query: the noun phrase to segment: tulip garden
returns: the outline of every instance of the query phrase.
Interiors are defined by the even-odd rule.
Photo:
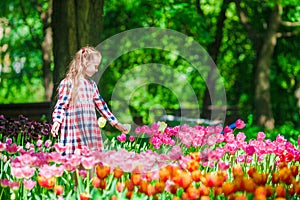
[[[52,138],[50,134],[51,124],[39,122],[32,122],[22,116],[17,120],[10,120],[0,115],[0,199],[23,199],[27,200],[58,199],[109,199],[168,199],[172,200],[183,199],[199,199],[203,200],[212,199],[234,199],[238,200],[251,199],[275,199],[279,200],[288,199],[300,199],[300,183],[299,164],[300,160],[299,137],[298,144],[292,143],[279,133],[274,140],[269,139],[264,132],[258,132],[256,138],[247,138],[243,130],[246,125],[242,120],[238,119],[235,123],[234,128],[217,126],[205,126],[199,125],[193,126],[185,124],[178,126],[171,127],[162,122],[132,128],[128,134],[122,134],[111,137],[103,137],[104,151],[95,151],[84,147],[71,156],[63,156],[62,152],[67,148],[56,142],[58,138]]]

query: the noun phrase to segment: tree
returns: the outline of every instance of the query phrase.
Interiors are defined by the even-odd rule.
[[[1,50],[1,65],[5,67],[1,73],[2,77],[0,84],[3,84],[2,96],[3,94],[5,103],[11,102],[44,101],[49,101],[52,93],[52,81],[51,66],[52,58],[51,54],[52,48],[52,38],[50,25],[51,21],[51,1],[36,0],[28,1],[7,1],[3,0],[0,4],[1,10],[1,18],[5,23],[1,24],[0,26],[3,32],[1,35],[1,46],[6,47]],[[39,79],[41,74],[44,79]],[[44,91],[40,89],[43,85]],[[31,93],[35,91],[35,95]]]
[[[60,81],[64,76],[66,71],[67,66],[71,60],[72,56],[82,47],[88,45],[95,46],[101,42],[103,8],[104,0],[91,0],[87,1],[75,0],[63,0],[65,1],[57,0],[53,0],[53,13],[52,18],[53,40],[54,69],[53,76],[54,88],[53,92],[52,99],[54,99],[56,95],[56,90],[58,85]]]
[[[226,19],[226,12],[228,7],[231,0],[223,0],[222,2],[220,11],[215,26],[215,33],[213,39],[213,40],[208,46],[208,51],[214,61],[217,66],[218,64],[219,54],[222,43],[223,35],[224,24]],[[210,119],[211,115],[211,105],[212,107],[211,97],[215,91],[216,81],[215,72],[213,71],[209,73],[206,79],[207,86],[204,93],[202,107],[202,112],[204,113],[208,113],[204,117]],[[200,0],[196,1],[197,10],[198,14],[205,18],[205,15],[201,7]],[[211,92],[212,94],[209,93]]]
[[[261,1],[247,1],[235,0],[238,15],[242,24],[243,24],[247,33],[253,44],[256,58],[254,65],[254,83],[255,87],[254,96],[255,94],[254,103],[256,121],[257,125],[272,129],[274,128],[275,122],[272,110],[272,104],[270,90],[270,68],[272,61],[273,53],[276,46],[278,37],[288,36],[292,33],[279,33],[281,26],[299,26],[299,22],[286,22],[281,19],[284,12],[284,8],[280,1],[269,1],[261,3]],[[253,6],[258,8],[258,4],[262,6],[256,12],[253,8]],[[291,0],[289,6],[293,6],[293,2]],[[299,32],[296,32],[291,34],[294,34]]]

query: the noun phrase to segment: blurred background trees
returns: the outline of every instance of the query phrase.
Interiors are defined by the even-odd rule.
[[[221,0],[195,0],[188,2],[182,0],[174,1],[143,1],[113,0],[109,1],[33,0],[27,1],[19,0],[13,1],[1,0],[0,8],[0,103],[38,102],[49,101],[55,98],[56,87],[63,76],[71,58],[78,49],[85,45],[96,45],[108,38],[123,31],[141,27],[157,27],[175,30],[192,38],[207,50],[216,64],[223,78],[225,86],[228,106],[237,106],[242,119],[247,119],[248,115],[254,114],[254,120],[257,125],[270,128],[287,124],[299,127],[299,110],[295,93],[300,86],[300,4],[299,0]],[[102,96],[109,102],[116,81],[127,71],[138,65],[149,63],[159,63],[169,66],[186,75],[197,96],[202,112],[210,106],[210,98],[205,82],[213,85],[216,80],[208,75],[205,80],[195,72],[190,70],[190,64],[180,57],[169,56],[168,52],[152,49],[145,49],[130,52],[120,57],[109,66],[99,84]],[[151,84],[136,90],[132,98],[130,108],[135,115],[142,116],[144,123],[149,123],[148,111],[157,104],[161,104],[164,108],[176,109],[180,107],[176,97],[172,92],[163,86],[155,84]]]

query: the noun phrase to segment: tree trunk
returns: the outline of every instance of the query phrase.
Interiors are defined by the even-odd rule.
[[[42,56],[43,64],[42,68],[43,74],[43,82],[45,90],[45,99],[46,101],[50,101],[51,99],[53,87],[53,80],[52,82],[53,75],[51,72],[51,66],[52,58],[51,60],[52,54],[52,29],[50,25],[51,25],[52,5],[52,0],[50,0],[49,5],[49,7],[46,12],[42,13],[41,12],[41,17],[43,25],[43,34],[44,36],[42,44]]]
[[[101,42],[102,24],[102,20],[104,0],[88,0],[84,1],[80,0],[53,0],[53,13],[52,17],[53,41],[54,70],[53,75],[53,81],[54,85],[52,99],[52,105],[55,101],[55,97],[57,96],[57,88],[59,83],[65,76],[66,71],[69,63],[76,52],[82,47],[88,45],[93,46],[97,46]]]
[[[269,21],[268,28],[265,33],[262,39],[262,44],[261,48],[257,53],[257,66],[255,66],[256,71],[255,72],[255,114],[257,121],[257,125],[272,129],[274,128],[275,122],[272,111],[272,107],[270,91],[270,67],[274,49],[276,45],[277,39],[276,34],[281,22],[281,6],[277,3],[271,13]]]
[[[77,51],[82,47],[88,45],[95,46],[101,42],[102,23],[103,5],[103,0],[91,0],[87,1],[75,0],[53,0],[53,21],[52,25],[53,29],[53,44],[54,66],[54,78],[53,78],[55,89],[56,89],[60,81],[65,75],[66,70],[68,65],[75,53]]]
[[[217,66],[218,60],[218,56],[220,49],[222,41],[223,35],[223,29],[226,18],[226,11],[231,0],[224,0],[221,9],[216,26],[217,28],[214,41],[213,43],[209,45],[208,51],[210,55]],[[215,75],[215,68],[214,68],[209,72],[205,81],[207,86],[203,97],[202,110],[202,117],[209,119],[211,118],[212,108],[212,103],[211,99],[213,98],[215,92],[216,82],[217,81]],[[203,13],[200,8],[198,12],[199,13]]]

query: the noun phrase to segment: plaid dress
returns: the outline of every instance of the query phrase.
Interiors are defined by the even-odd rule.
[[[90,149],[103,151],[103,145],[101,133],[97,120],[96,109],[101,113],[101,115],[109,121],[112,126],[118,123],[117,119],[110,111],[105,102],[99,93],[96,83],[90,79],[86,79],[82,78],[80,81],[80,85],[78,89],[78,95],[75,104],[70,103],[70,92],[72,88],[72,81],[65,78],[61,82],[59,86],[58,99],[54,109],[52,117],[54,122],[57,121],[61,124],[60,129],[60,142],[66,147],[66,151],[62,154],[67,155],[73,154],[76,149],[80,149],[84,146],[86,146]]]

